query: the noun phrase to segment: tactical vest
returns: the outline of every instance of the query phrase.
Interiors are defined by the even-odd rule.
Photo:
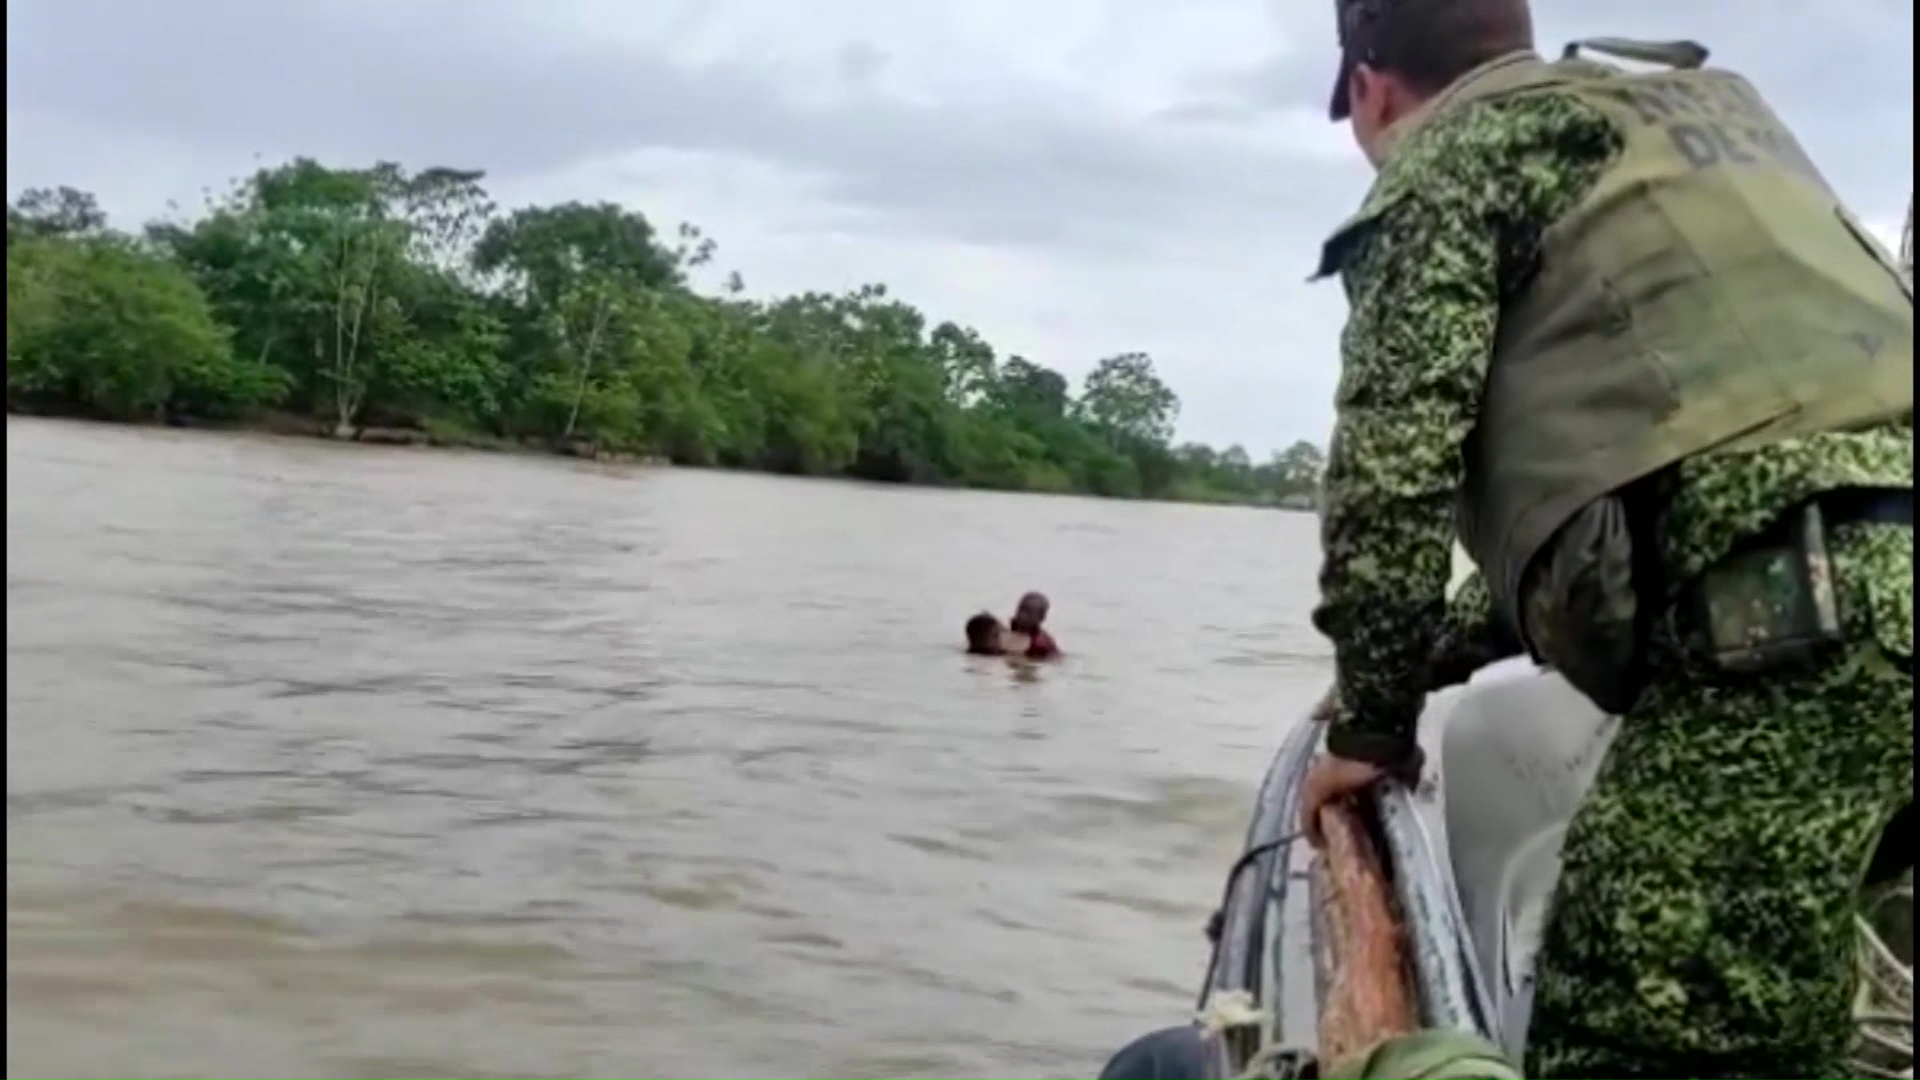
[[[1729,72],[1699,69],[1704,48],[1672,69],[1639,74],[1569,56],[1555,63],[1527,54],[1490,63],[1445,91],[1417,124],[1471,104],[1543,93],[1572,95],[1613,120],[1624,148],[1584,200],[1544,232],[1536,273],[1503,304],[1476,425],[1465,448],[1466,479],[1456,506],[1460,541],[1482,570],[1496,607],[1518,626],[1522,575],[1563,523],[1590,502],[1695,454],[1746,449],[1813,433],[1867,426],[1909,413],[1912,407],[1912,293],[1890,256],[1846,211],[1786,127],[1748,82]],[[1644,58],[1632,42],[1586,42],[1594,50]]]

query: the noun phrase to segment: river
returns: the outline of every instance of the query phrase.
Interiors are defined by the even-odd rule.
[[[12,419],[7,424],[7,1075],[87,1077],[1087,1077],[1128,1037],[1185,1017],[1207,956],[1202,933],[1271,751],[1329,677],[1328,649],[1307,623],[1318,556],[1312,516],[1272,511],[896,488],[570,461]],[[1044,588],[1067,660],[1030,676],[960,653],[963,620]]]

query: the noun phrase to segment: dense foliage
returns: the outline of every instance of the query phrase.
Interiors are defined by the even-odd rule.
[[[711,262],[715,245],[689,225],[663,237],[643,215],[612,204],[571,204],[498,212],[476,172],[437,168],[411,173],[393,163],[342,171],[305,159],[254,173],[192,221],[151,224],[140,237],[113,232],[91,195],[70,189],[27,191],[8,210],[7,398],[10,409],[177,423],[291,418],[344,438],[416,434],[421,441],[547,446],[573,453],[639,455],[682,463],[892,481],[1127,496],[1294,503],[1310,499],[1321,466],[1318,449],[1304,442],[1258,466],[1242,450],[1170,445],[1179,401],[1140,352],[1102,359],[1075,395],[1061,374],[1019,356],[1000,357],[974,330],[929,319],[876,284],[845,294],[749,300],[736,274],[718,297],[695,292],[688,273]]]

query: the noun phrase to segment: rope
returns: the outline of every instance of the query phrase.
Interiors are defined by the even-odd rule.
[[[1856,915],[1857,958],[1860,986],[1854,1004],[1855,1039],[1849,1064],[1858,1076],[1894,1080],[1912,1080],[1915,1074],[1912,1013],[1914,981],[1910,955],[1903,960],[1887,943],[1870,919]],[[1878,906],[1904,904],[1911,918],[1912,891],[1910,879],[1907,884],[1884,897]]]
[[[1219,947],[1226,914],[1241,875],[1259,858],[1271,852],[1281,852],[1284,857],[1289,856],[1291,846],[1305,835],[1302,830],[1294,830],[1268,841],[1249,847],[1236,861],[1228,872],[1219,906],[1212,912],[1206,924],[1205,933],[1213,949],[1200,995],[1201,1004],[1208,1001],[1213,989],[1221,957]]]
[[[1257,1080],[1265,1074],[1261,1071],[1264,1059],[1271,1047],[1272,1013],[1259,1007],[1253,995],[1245,990],[1234,990],[1212,995],[1206,1005],[1196,1016],[1196,1021],[1208,1034],[1219,1036],[1233,1028],[1253,1028],[1257,1047],[1249,1059],[1247,1070],[1236,1080]]]

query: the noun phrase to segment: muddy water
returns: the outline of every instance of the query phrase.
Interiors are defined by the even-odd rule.
[[[1089,1076],[1122,1040],[1185,1015],[1206,956],[1201,933],[1271,748],[1328,677],[1325,647],[1306,623],[1317,559],[1312,518],[1278,512],[942,492],[16,420],[7,429],[8,1075],[159,1077]],[[1030,677],[957,652],[965,615],[1046,588],[1068,661]]]

